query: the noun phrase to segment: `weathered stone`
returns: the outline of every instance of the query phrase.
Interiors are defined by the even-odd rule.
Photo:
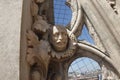
[[[70,64],[76,57],[80,56],[89,57],[99,62],[100,61],[96,59],[98,58],[104,61],[103,65],[108,66],[112,66],[113,70],[109,67],[105,67],[105,68],[109,70],[107,74],[106,72],[102,75],[104,76],[109,73],[109,76],[108,76],[103,79],[118,79],[120,74],[119,69],[119,61],[117,60],[113,60],[114,58],[118,58],[119,56],[119,38],[117,34],[119,34],[119,30],[117,26],[114,30],[112,26],[116,27],[119,23],[119,21],[117,17],[118,13],[115,9],[116,4],[112,5],[114,4],[109,1],[99,1],[98,0],[94,1],[87,0],[81,1],[67,0],[67,2],[68,6],[72,9],[73,13],[72,20],[68,27],[70,31],[67,32],[65,28],[62,28],[62,26],[51,25],[47,23],[47,18],[46,14],[42,14],[42,10],[44,11],[44,9],[47,10],[44,6],[44,5],[40,7],[38,11],[41,11],[40,14],[38,13],[37,15],[41,15],[35,18],[32,27],[33,33],[32,33],[34,37],[29,37],[28,41],[28,45],[30,44],[32,45],[28,46],[27,52],[28,52],[27,56],[27,60],[30,65],[30,70],[31,68],[32,72],[30,71],[33,80],[39,79],[43,80],[48,78],[53,80],[57,78],[55,77],[59,72],[61,78],[67,80],[67,71]],[[92,45],[85,42],[80,42],[82,41],[77,42],[75,37],[79,36],[81,32],[83,23],[87,25],[89,32],[91,28],[95,29],[92,35],[95,35],[95,39],[98,47],[99,47],[99,49]],[[108,10],[108,12],[111,12],[112,17],[110,16],[106,16],[103,14],[109,14],[105,11]],[[59,65],[58,69],[57,69],[56,65]],[[113,17],[114,15],[115,19],[113,21]],[[75,34],[75,36],[74,37],[71,35]],[[84,54],[80,52],[84,52],[86,54]],[[44,61],[45,58],[48,61]],[[58,70],[62,68],[62,71]],[[60,74],[63,74],[64,72],[65,76]],[[39,70],[41,69],[39,68],[43,69],[45,70]],[[101,32],[105,34],[101,34],[101,33]],[[37,44],[33,44],[37,42]],[[45,68],[41,67],[44,66]],[[117,22],[114,21],[117,20]],[[75,50],[78,49],[78,51]],[[45,45],[42,44],[44,43]],[[98,51],[100,50],[101,52]],[[117,54],[112,54],[115,53]],[[37,55],[36,57],[34,56]],[[104,70],[104,66],[103,69]]]
[[[1,0],[0,3],[0,26],[1,24],[0,31],[0,74],[1,72],[0,76],[0,80],[19,80],[20,74],[19,75],[20,71],[19,69],[20,67],[20,39],[21,24],[22,10],[23,0],[15,1],[17,0],[5,0],[7,1]]]
[[[53,25],[53,10],[52,12],[53,6],[53,2],[49,0],[31,0],[17,1],[13,0],[9,1],[8,0],[6,1],[0,1],[0,25],[1,23],[0,32],[0,47],[1,45],[0,52],[0,71],[1,75],[0,76],[0,80],[67,80],[67,72],[70,65],[72,61],[79,57],[88,57],[93,59],[99,63],[102,69],[103,73],[102,72],[103,79],[111,79],[118,80],[120,76],[120,48],[120,27],[119,29],[120,21],[120,1],[118,0],[67,0],[67,4],[72,10],[72,19],[70,23],[67,27],[69,28],[69,30],[65,27],[58,25]],[[91,35],[93,35],[95,41],[97,45],[94,46],[86,42],[82,41],[77,41],[77,37],[80,36],[83,26],[83,24],[86,24]]]

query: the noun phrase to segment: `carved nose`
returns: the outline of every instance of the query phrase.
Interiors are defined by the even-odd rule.
[[[58,38],[57,43],[60,43],[62,40],[63,39],[61,35],[59,35]]]
[[[62,40],[62,35],[59,35],[59,38],[57,39]]]

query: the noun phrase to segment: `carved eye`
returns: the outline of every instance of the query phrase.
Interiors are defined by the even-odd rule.
[[[56,33],[52,36],[57,37],[59,36],[59,33]]]
[[[61,33],[63,37],[67,37],[67,34],[65,33]]]

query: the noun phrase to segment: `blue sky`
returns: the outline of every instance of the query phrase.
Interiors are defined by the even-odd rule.
[[[70,8],[69,7],[65,5],[65,1],[67,0],[54,0],[54,14],[55,24],[57,25],[61,25],[66,26],[70,21],[72,16],[72,12]],[[98,63],[91,59],[86,57],[82,58],[79,58],[74,61],[73,62],[71,65],[70,69],[69,67],[69,72],[72,72],[74,69],[74,71],[83,72],[90,71],[98,69],[100,69],[99,65],[98,64]],[[93,44],[94,44],[94,42],[90,35],[89,34],[89,33],[85,25],[84,26],[82,32],[82,34],[77,38],[80,40],[85,40],[90,43]]]

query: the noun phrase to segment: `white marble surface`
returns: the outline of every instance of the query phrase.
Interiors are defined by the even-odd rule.
[[[20,36],[21,24],[22,8],[22,2],[24,1],[20,0],[0,0],[0,80],[19,80],[19,64],[20,60],[19,62],[20,52]]]

